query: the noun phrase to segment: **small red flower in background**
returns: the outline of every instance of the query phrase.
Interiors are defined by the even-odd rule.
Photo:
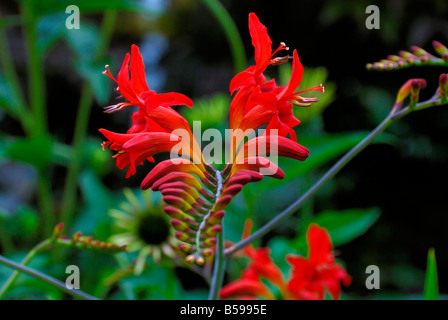
[[[308,258],[292,255],[287,255],[287,261],[292,267],[290,278],[286,284],[280,270],[273,262],[268,248],[255,249],[251,246],[246,247],[245,253],[252,260],[248,267],[244,270],[241,279],[231,282],[222,288],[220,294],[221,299],[231,298],[242,299],[253,299],[257,298],[276,299],[275,295],[270,291],[267,285],[262,282],[263,277],[278,288],[283,299],[294,300],[324,300],[326,290],[333,299],[339,299],[341,281],[346,287],[351,283],[351,279],[342,266],[336,264],[332,250],[331,240],[327,231],[315,224],[311,224],[307,231],[307,242],[309,250]],[[247,237],[247,227],[243,236]]]

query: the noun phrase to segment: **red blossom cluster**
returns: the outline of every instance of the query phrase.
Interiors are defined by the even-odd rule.
[[[221,289],[220,294],[221,299],[235,298],[244,300],[262,298],[271,300],[279,298],[261,279],[265,279],[277,288],[282,299],[289,300],[324,300],[326,290],[333,299],[339,299],[341,281],[346,287],[350,284],[351,278],[346,272],[343,267],[336,263],[332,251],[332,245],[330,237],[327,231],[315,224],[311,224],[307,231],[308,258],[288,254],[286,258],[292,269],[289,280],[285,281],[283,274],[271,258],[269,248],[260,248],[256,249],[249,245],[244,249],[246,255],[251,261],[249,265],[243,272],[241,278],[228,284]],[[249,221],[246,226],[243,238],[249,236],[252,223]]]
[[[126,101],[106,108],[106,112],[111,113],[130,106],[137,106],[138,110],[132,114],[132,127],[124,134],[116,133],[103,129],[99,130],[108,139],[103,144],[103,148],[107,147],[116,152],[114,156],[118,168],[123,169],[128,166],[126,178],[136,173],[136,167],[146,160],[154,162],[153,156],[160,153],[171,153],[171,159],[159,162],[147,175],[141,183],[141,188],[160,191],[167,206],[164,211],[172,218],[171,224],[176,230],[175,236],[183,243],[178,247],[187,254],[187,262],[205,263],[204,257],[212,255],[217,235],[221,230],[221,223],[225,213],[225,209],[233,198],[240,192],[245,184],[261,180],[265,174],[279,179],[284,178],[284,172],[265,156],[280,156],[293,158],[302,161],[308,157],[309,150],[296,142],[297,138],[293,128],[301,122],[293,115],[293,106],[308,106],[318,99],[301,97],[302,91],[295,91],[300,83],[303,75],[303,69],[295,49],[292,56],[293,64],[291,79],[286,87],[277,86],[274,79],[267,81],[263,73],[269,65],[276,65],[288,61],[291,57],[273,57],[277,52],[289,49],[283,43],[273,52],[271,47],[272,43],[265,27],[253,12],[249,16],[249,28],[255,50],[255,65],[236,75],[230,83],[230,91],[234,96],[230,105],[231,147],[231,158],[225,168],[220,172],[205,162],[201,149],[184,117],[171,107],[178,105],[194,106],[192,101],[184,95],[172,92],[163,94],[150,90],[146,82],[143,60],[136,45],[132,46],[131,55],[127,54],[117,77],[113,76],[107,66],[105,73],[119,85],[116,90]],[[267,129],[264,134],[250,139],[244,144],[244,138],[252,131],[266,125]],[[322,84],[305,91],[314,90],[323,91]],[[179,134],[179,130],[187,134]]]

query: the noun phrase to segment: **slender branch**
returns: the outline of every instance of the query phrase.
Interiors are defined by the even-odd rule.
[[[61,213],[61,219],[68,227],[71,222],[76,200],[77,180],[81,166],[82,154],[83,150],[82,146],[86,138],[88,122],[89,120],[91,107],[93,102],[93,91],[89,83],[86,82],[83,86],[81,94],[75,126],[73,142],[73,152],[72,159],[69,166],[64,188]],[[108,46],[116,20],[116,11],[107,10],[104,15],[99,42],[95,58],[98,58],[104,55]]]
[[[392,110],[390,114],[365,138],[347,153],[338,161],[304,194],[286,209],[251,235],[225,250],[225,255],[229,256],[241,249],[255,240],[265,235],[283,220],[291,215],[298,209],[312,196],[319,190],[321,186],[331,179],[349,162],[364,149],[382,132],[394,121],[401,118],[409,113],[413,111],[422,110],[431,107],[448,103],[443,99],[441,99],[440,95],[437,93],[429,100],[416,104],[416,106],[412,108],[408,106],[402,109],[396,110]]]
[[[6,258],[0,255],[0,263],[11,268],[24,273],[41,280],[45,282],[58,288],[64,292],[72,296],[85,300],[98,300],[97,298],[90,295],[79,290],[72,289],[68,289],[64,283],[54,278],[34,269],[24,266]]]
[[[246,67],[246,56],[243,43],[241,37],[235,24],[231,17],[222,4],[217,0],[202,0],[203,2],[209,9],[221,25],[224,31],[231,48],[234,64],[234,68],[237,73],[243,71]]]
[[[26,266],[36,255],[38,253],[46,248],[52,244],[52,241],[49,239],[43,241],[37,245],[25,256],[21,262],[21,265]],[[21,271],[15,270],[0,289],[0,299],[2,299],[7,291],[14,283],[18,277]]]
[[[217,241],[215,255],[215,260],[213,273],[209,295],[209,300],[219,300],[219,292],[222,286],[224,276],[225,268],[227,260],[224,253],[224,229],[217,235]]]

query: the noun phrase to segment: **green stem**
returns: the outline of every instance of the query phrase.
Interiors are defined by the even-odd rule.
[[[39,172],[38,181],[38,196],[40,212],[42,213],[44,225],[43,226],[43,231],[45,236],[49,236],[52,232],[56,221],[54,214],[52,198],[50,181],[46,172]]]
[[[224,228],[217,236],[217,240],[215,256],[215,260],[213,273],[209,295],[209,300],[219,300],[219,292],[222,286],[223,281],[224,277],[226,262],[226,258],[224,252]]]
[[[226,256],[228,256],[243,248],[255,240],[261,237],[273,229],[278,224],[291,215],[319,190],[321,186],[331,179],[349,162],[367,146],[373,141],[375,137],[386,129],[392,122],[392,118],[393,114],[391,114],[380,124],[365,138],[347,153],[338,161],[304,194],[286,209],[250,236],[229,248],[225,252]]]
[[[73,152],[71,161],[69,166],[63,194],[61,214],[61,221],[63,221],[66,226],[69,226],[71,222],[74,210],[76,200],[77,180],[81,167],[83,150],[82,146],[85,140],[87,134],[87,130],[91,107],[93,102],[93,91],[89,83],[86,82],[83,86],[80,99],[74,131],[73,146]],[[109,10],[105,12],[98,46],[95,58],[103,56],[109,43],[115,23],[116,17],[116,11]]]
[[[243,71],[246,67],[246,56],[243,43],[237,28],[234,22],[229,14],[219,0],[202,0],[203,2],[209,9],[221,25],[224,31],[230,46],[234,62],[234,66],[236,73]]]
[[[86,300],[98,300],[98,299],[79,290],[68,289],[64,283],[54,278],[43,273],[28,267],[24,266],[6,258],[0,255],[0,263],[13,269],[17,271],[22,272],[45,282],[58,288],[64,292],[74,297]]]
[[[37,245],[22,259],[21,264],[21,265],[25,266],[41,251],[45,249],[53,243],[50,241],[52,240],[48,239],[43,241]],[[0,289],[0,299],[2,299],[7,291],[14,283],[18,277],[21,271],[15,270]]]
[[[37,39],[36,28],[37,20],[33,13],[34,9],[32,3],[34,2],[23,1],[21,8],[26,42],[27,63],[28,73],[29,99],[34,119],[33,128],[33,134],[43,134],[47,132],[47,113],[45,101],[45,83],[42,58],[39,53],[37,47]]]
[[[331,179],[349,162],[365,148],[382,132],[394,121],[403,117],[413,111],[422,110],[435,106],[446,104],[445,99],[441,98],[439,94],[436,93],[431,99],[417,104],[412,109],[408,106],[402,109],[397,110],[393,109],[389,115],[364,139],[348,152],[327,171],[308,191],[286,209],[251,235],[238,243],[225,250],[225,255],[229,256],[241,249],[255,240],[263,236],[273,229],[279,223],[291,215],[319,190],[321,186]]]

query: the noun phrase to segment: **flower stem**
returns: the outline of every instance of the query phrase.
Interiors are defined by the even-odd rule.
[[[403,117],[413,111],[422,110],[435,106],[446,104],[445,100],[441,99],[440,95],[437,92],[432,98],[426,101],[419,103],[412,107],[408,106],[404,108],[396,110],[393,109],[389,115],[366,137],[348,152],[338,161],[304,194],[286,209],[251,235],[234,245],[225,250],[225,255],[229,256],[241,249],[255,240],[263,236],[270,231],[283,220],[291,215],[319,190],[321,186],[331,179],[348,163],[365,148],[381,133],[393,122]]]
[[[87,128],[90,115],[90,111],[93,101],[93,92],[90,84],[86,82],[82,88],[75,126],[73,142],[73,153],[71,162],[70,162],[64,188],[61,213],[61,221],[63,221],[66,226],[69,226],[71,222],[74,210],[76,199],[77,180],[81,167],[83,149],[82,146],[85,140],[87,133]],[[115,23],[116,17],[116,11],[107,10],[104,15],[99,43],[96,54],[96,59],[104,55],[109,43]]]
[[[209,300],[219,300],[219,292],[222,286],[224,275],[226,263],[227,260],[224,253],[224,227],[217,236],[217,241],[215,255],[215,260],[213,273],[209,295]]]
[[[286,209],[255,232],[250,236],[225,250],[226,257],[243,248],[255,240],[261,237],[270,231],[283,220],[291,215],[319,190],[321,186],[331,179],[349,162],[374,140],[375,137],[382,132],[393,122],[392,118],[394,114],[389,114],[372,132],[353,148],[348,152],[338,161],[304,194]]]
[[[234,62],[234,66],[236,73],[243,71],[246,67],[246,56],[243,43],[241,37],[235,24],[231,17],[222,4],[217,0],[202,0],[203,2],[209,9],[221,25],[224,31],[230,46]]]
[[[25,256],[21,262],[21,266],[26,266],[36,255],[36,254],[45,249],[52,244],[52,241],[49,239],[43,241],[38,244]],[[21,271],[15,270],[0,289],[0,299],[2,299],[7,291],[14,283],[18,277]]]
[[[43,62],[37,48],[37,39],[36,28],[37,20],[34,14],[34,9],[32,3],[23,2],[21,9],[25,34],[26,43],[29,93],[29,99],[33,115],[34,122],[32,128],[34,134],[43,134],[47,132],[47,115],[45,99],[45,83],[43,67]]]
[[[17,271],[22,272],[45,282],[58,288],[64,292],[74,297],[86,300],[99,300],[94,297],[79,290],[68,289],[64,283],[54,278],[43,273],[33,269],[17,263],[4,257],[0,255],[0,263],[13,269]]]

